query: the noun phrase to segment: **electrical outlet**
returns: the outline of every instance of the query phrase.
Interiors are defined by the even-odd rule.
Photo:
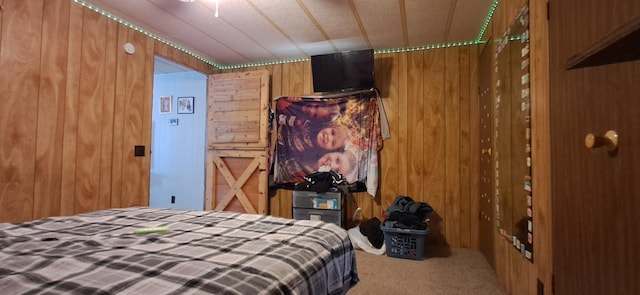
[[[171,203],[174,204],[175,204],[175,199],[176,197],[172,195],[171,198]]]
[[[145,146],[140,146],[136,145],[135,147],[134,145],[134,156],[137,157],[144,157],[145,155]]]

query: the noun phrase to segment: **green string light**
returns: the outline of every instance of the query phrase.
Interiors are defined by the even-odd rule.
[[[104,16],[128,27],[164,44],[181,51],[205,63],[213,66],[220,70],[239,69],[249,67],[256,67],[280,64],[310,61],[310,58],[302,58],[264,62],[229,65],[221,65],[199,55],[187,49],[160,37],[126,21],[99,8],[80,0],[72,0],[75,2]],[[491,20],[500,0],[494,0],[485,19],[482,27],[476,40],[424,45],[420,46],[400,48],[394,48],[374,50],[374,54],[402,53],[406,52],[437,49],[444,48],[473,45],[485,43],[485,41],[481,40]]]
[[[79,4],[104,16],[143,34],[151,38],[188,54],[204,62],[217,68],[221,68],[222,66],[195,53],[189,50],[169,41],[162,38],[126,21],[99,8],[85,2],[81,0],[74,0],[74,2]]]
[[[494,0],[489,10],[485,19],[482,27],[475,41],[476,43],[477,44],[482,42],[482,38],[484,35],[492,18],[499,3],[499,0]]]

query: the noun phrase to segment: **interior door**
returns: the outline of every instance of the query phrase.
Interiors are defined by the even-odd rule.
[[[268,151],[269,83],[269,73],[266,69],[248,72],[213,74],[209,76],[208,90],[207,163],[205,193],[205,210],[219,210],[258,214],[267,214],[268,204],[267,194],[268,184]]]
[[[640,257],[638,250],[640,242],[640,147],[640,61],[614,61],[619,54],[608,54],[607,47],[637,52],[640,40],[638,28],[640,12],[640,1],[600,1],[564,0],[550,2],[550,91],[552,203],[553,237],[553,269],[555,294],[640,294]],[[636,46],[616,46],[624,30],[634,32]],[[607,130],[612,130],[617,133],[618,146],[614,148],[615,136]],[[608,60],[605,64],[596,60]]]
[[[495,210],[493,192],[494,184],[493,161],[492,153],[493,147],[493,112],[494,108],[493,101],[493,94],[491,90],[492,80],[492,51],[491,41],[488,41],[480,56],[479,80],[480,136],[480,174],[479,231],[479,248],[491,265],[495,270],[495,261],[494,238],[496,229],[495,224]]]

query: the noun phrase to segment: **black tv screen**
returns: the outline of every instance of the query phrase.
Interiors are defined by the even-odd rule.
[[[374,54],[373,50],[362,50],[360,51],[350,51],[331,54],[311,56],[311,62],[314,92],[335,92],[349,90],[369,89],[375,87],[374,74]]]

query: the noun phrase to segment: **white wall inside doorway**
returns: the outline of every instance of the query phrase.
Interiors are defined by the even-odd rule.
[[[172,208],[196,210],[204,210],[206,135],[206,121],[207,111],[206,100],[207,76],[194,71],[173,73],[155,74],[154,80],[152,126],[150,197],[150,207],[161,208]],[[177,103],[178,97],[194,97],[194,114],[177,114]],[[159,96],[172,96],[171,113],[160,114]],[[170,123],[172,119],[177,119],[177,126]],[[171,196],[175,196],[175,203],[171,203]]]

